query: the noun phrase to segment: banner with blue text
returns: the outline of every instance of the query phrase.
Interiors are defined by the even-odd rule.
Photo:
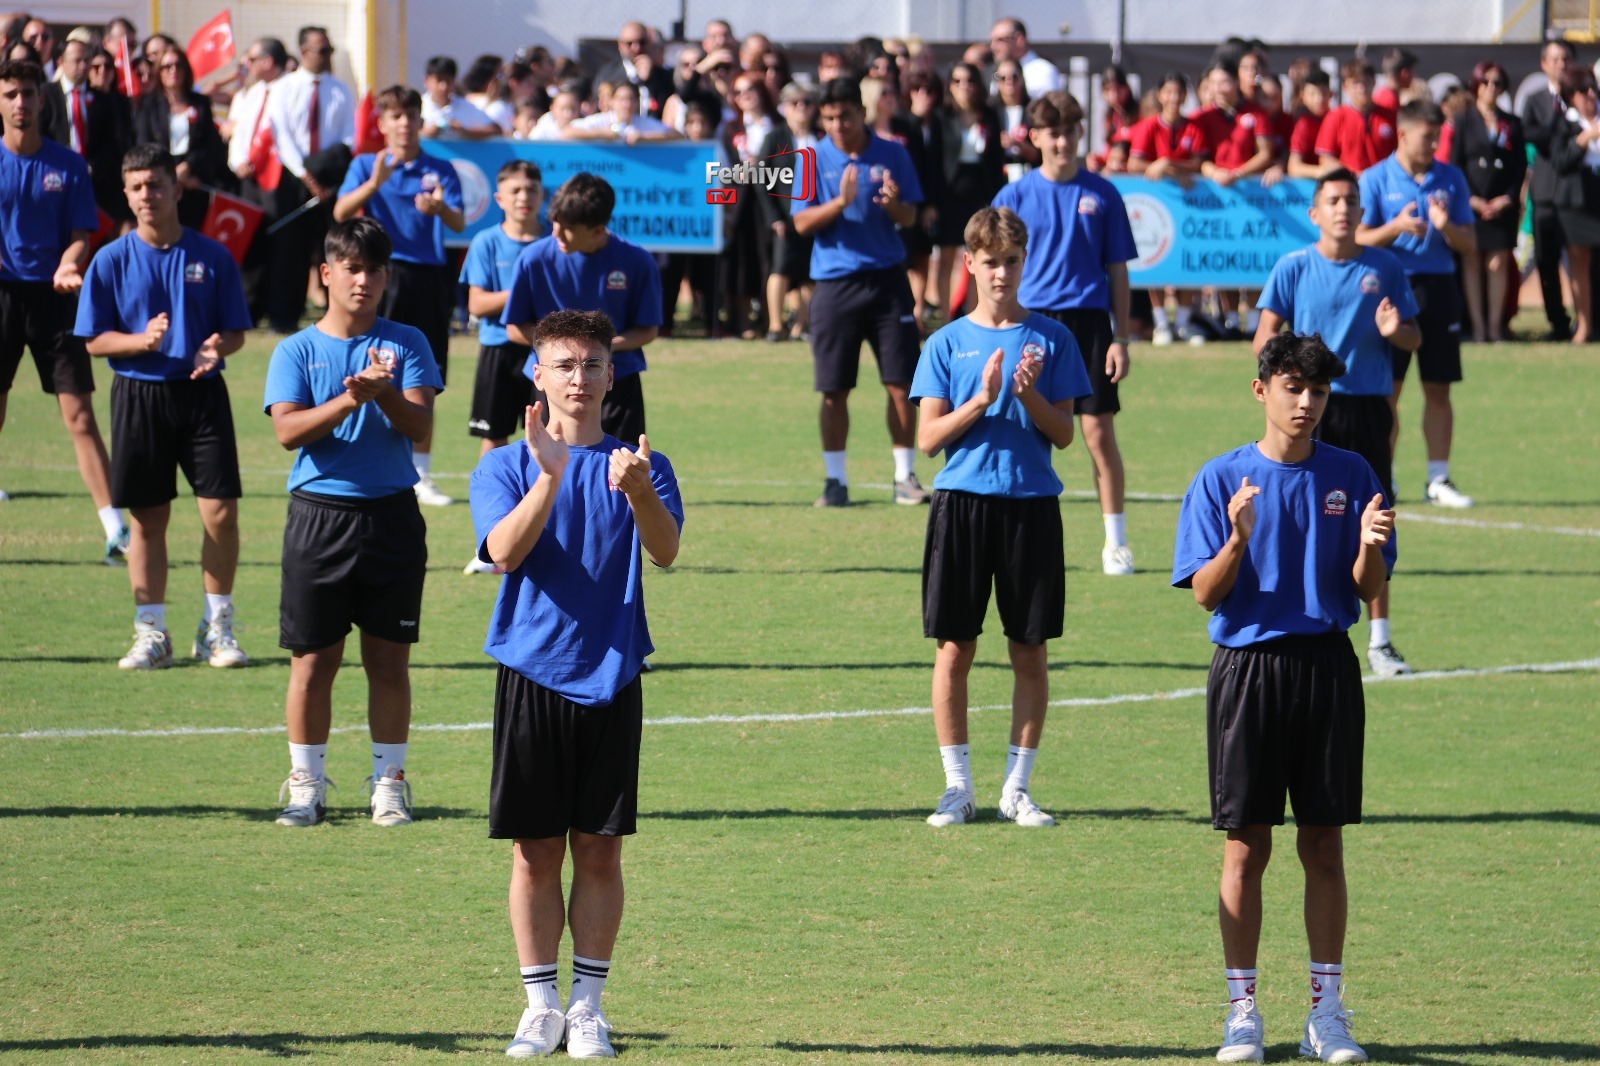
[[[1243,179],[1227,186],[1199,179],[1186,189],[1171,178],[1154,181],[1132,175],[1110,178],[1125,201],[1139,255],[1128,264],[1131,285],[1136,288],[1163,286],[1192,287],[1261,288],[1275,263],[1285,254],[1314,242],[1319,234],[1307,216],[1314,182],[1306,179],[1288,179],[1264,188],[1257,179]]]

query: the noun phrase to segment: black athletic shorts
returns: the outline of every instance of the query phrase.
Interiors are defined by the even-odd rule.
[[[1460,321],[1463,311],[1457,275],[1451,274],[1420,274],[1410,277],[1410,285],[1419,310],[1416,320],[1422,336],[1421,346],[1416,353],[1420,379],[1428,383],[1452,383],[1462,380]],[[1413,353],[1391,345],[1392,378],[1397,382],[1405,379]]]
[[[375,499],[329,496],[297,490],[291,493],[284,532],[280,611],[280,647],[294,651],[313,651],[339,643],[354,626],[376,637],[396,643],[417,643],[427,557],[426,527],[412,489]]]
[[[1093,390],[1091,397],[1079,399],[1075,405],[1075,414],[1114,415],[1120,411],[1118,384],[1112,381],[1106,371],[1106,355],[1115,337],[1109,312],[1101,309],[1077,308],[1073,309],[1041,311],[1044,315],[1067,326],[1077,343]]]
[[[1207,682],[1207,725],[1213,827],[1225,830],[1260,824],[1283,825],[1286,791],[1299,825],[1335,826],[1361,822],[1364,697],[1359,663],[1345,632],[1311,636],[1286,637],[1239,649],[1217,646]]]
[[[1314,432],[1315,438],[1336,447],[1355,452],[1365,458],[1374,471],[1392,506],[1394,497],[1390,435],[1393,424],[1393,414],[1388,397],[1330,392],[1324,413]]]
[[[0,282],[0,394],[8,393],[12,387],[25,347],[31,351],[42,389],[47,394],[87,394],[95,391],[90,359],[84,340],[74,335],[77,301],[76,295],[57,293],[49,282]]]
[[[456,299],[457,277],[447,266],[391,260],[391,271],[380,314],[387,319],[419,329],[427,340],[439,369],[441,381],[447,381],[448,343]]]
[[[639,437],[647,432],[645,425],[645,406],[642,388],[642,374],[632,374],[615,379],[613,387],[602,400],[601,423],[603,431],[630,445],[636,445]],[[530,386],[528,403],[542,402],[545,396],[534,386]],[[545,403],[545,423],[549,421],[549,404]]]
[[[475,437],[504,440],[523,428],[525,407],[529,404],[529,382],[522,372],[530,351],[528,346],[508,343],[497,346],[481,346],[475,377],[468,434]]]
[[[177,497],[177,469],[181,469],[196,497],[214,499],[237,499],[242,495],[233,418],[226,383],[220,374],[198,380],[145,381],[115,374],[111,391],[112,432],[110,462],[112,502],[117,507],[138,508],[163,505]]]
[[[924,635],[939,640],[973,641],[981,634],[992,583],[1005,636],[1020,644],[1037,645],[1062,635],[1064,612],[1064,552],[1059,500],[1054,496],[1019,498],[980,495],[957,491],[933,491],[925,544],[922,585]]]
[[[903,265],[885,270],[865,271],[847,277],[816,282],[809,307],[809,319],[814,370],[814,389],[819,392],[835,392],[853,389],[857,384],[861,344],[868,343],[878,363],[880,381],[886,384],[909,384],[914,377],[921,341],[909,284]]]
[[[813,237],[794,233],[791,220],[786,235],[775,237],[771,273],[785,277],[791,285],[797,286],[810,283],[810,264],[814,241]]]
[[[587,706],[571,701],[502,665],[498,671],[495,700],[489,836],[495,839],[541,839],[564,836],[571,830],[602,836],[624,836],[636,833],[638,780],[642,727],[642,685],[638,674],[607,705]]]

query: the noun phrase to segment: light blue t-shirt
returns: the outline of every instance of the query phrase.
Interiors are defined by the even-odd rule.
[[[1332,391],[1350,395],[1388,396],[1393,392],[1390,344],[1378,332],[1374,314],[1385,297],[1394,304],[1402,321],[1416,317],[1418,309],[1405,272],[1393,255],[1382,249],[1365,247],[1351,260],[1329,260],[1312,245],[1285,255],[1275,266],[1256,306],[1280,315],[1295,334],[1319,334],[1326,345],[1345,362],[1346,374],[1330,383]]]
[[[388,179],[365,204],[365,213],[379,222],[392,239],[394,260],[430,265],[445,265],[444,224],[440,216],[425,214],[416,208],[415,197],[420,194],[432,196],[435,189],[440,189],[446,205],[461,211],[464,203],[460,180],[452,164],[424,153],[407,163],[394,166]],[[339,190],[340,196],[355,190],[367,182],[373,174],[375,155],[362,155],[354,159]]]
[[[1301,463],[1284,464],[1268,460],[1253,442],[1209,461],[1195,477],[1183,500],[1178,521],[1172,575],[1173,587],[1191,588],[1194,574],[1218,554],[1232,533],[1226,507],[1246,476],[1263,491],[1253,499],[1256,519],[1234,586],[1214,611],[1207,628],[1214,644],[1238,649],[1285,636],[1344,632],[1359,619],[1361,606],[1352,573],[1360,548],[1360,521],[1367,502],[1383,491],[1369,464],[1358,454],[1316,441],[1311,456]],[[1381,551],[1391,573],[1397,558],[1395,535]]]
[[[1426,222],[1429,218],[1428,208],[1431,200],[1440,199],[1446,204],[1450,222],[1460,225],[1473,225],[1475,216],[1470,205],[1470,190],[1461,171],[1453,166],[1435,161],[1418,183],[1392,155],[1362,173],[1359,182],[1363,225],[1382,226],[1399,216],[1407,203],[1415,203],[1417,217]],[[1408,275],[1451,274],[1455,272],[1453,255],[1442,233],[1430,224],[1424,236],[1419,238],[1402,233],[1387,249],[1397,257]]]
[[[1001,330],[974,324],[969,317],[960,318],[932,334],[922,351],[910,390],[913,403],[925,397],[946,399],[954,410],[981,391],[983,368],[997,347],[1004,352],[1000,395],[977,422],[944,449],[947,460],[932,482],[935,489],[1014,498],[1060,495],[1063,485],[1051,466],[1051,442],[1035,425],[1013,388],[1012,377],[1025,351],[1045,362],[1035,386],[1049,404],[1090,396],[1092,390],[1077,343],[1065,325],[1034,312],[1023,323]]]
[[[811,277],[818,281],[839,279],[864,271],[884,270],[901,265],[907,255],[895,224],[883,207],[873,201],[880,193],[886,172],[899,187],[901,203],[920,204],[924,198],[911,158],[902,144],[879,137],[868,130],[866,147],[854,158],[836,146],[830,136],[821,138],[816,148],[817,186],[810,201],[795,204],[796,210],[827,203],[838,196],[845,167],[856,167],[858,183],[855,199],[829,227],[813,232],[814,241],[810,269]]]
[[[504,292],[510,288],[513,271],[519,256],[532,242],[520,241],[508,235],[500,224],[478,232],[472,239],[464,260],[459,280],[462,285],[476,287],[488,293]],[[484,347],[497,347],[509,343],[506,329],[497,316],[486,315],[479,318],[479,343]]]
[[[1000,189],[991,206],[1009,208],[1018,214],[1028,230],[1027,252],[1018,299],[1027,308],[1052,311],[1075,309],[1109,310],[1111,294],[1107,267],[1137,258],[1137,251],[1124,201],[1112,183],[1081,168],[1070,181],[1053,182],[1036,169]]]
[[[395,386],[402,390],[426,386],[442,393],[444,385],[427,341],[417,328],[378,318],[370,332],[347,340],[329,336],[314,324],[278,343],[267,370],[263,407],[268,414],[275,403],[287,402],[316,407],[346,392],[343,379],[372,365],[371,351],[393,354]],[[374,499],[410,489],[418,479],[412,460],[412,441],[394,428],[375,401],[367,401],[337,425],[331,433],[299,448],[288,479],[287,490],[301,489],[322,495]]]
[[[97,231],[99,218],[88,168],[83,158],[69,148],[46,138],[32,155],[16,154],[0,142],[0,281],[51,282],[74,231]]]
[[[644,561],[638,530],[625,494],[609,487],[610,454],[624,444],[607,434],[596,446],[570,446],[568,463],[545,527],[524,562],[502,580],[488,629],[484,653],[528,679],[576,703],[592,706],[608,703],[639,673],[644,659],[654,650],[646,622],[641,574]],[[486,558],[486,537],[520,503],[542,473],[524,441],[485,454],[470,478],[470,502],[481,558]],[[684,509],[672,467],[665,454],[650,454],[652,484],[681,531]]]

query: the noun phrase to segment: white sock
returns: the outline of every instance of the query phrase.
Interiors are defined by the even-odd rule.
[[[208,624],[214,620],[218,613],[232,604],[232,594],[215,594],[205,593],[205,620]]]
[[[1037,748],[1026,748],[1015,745],[1009,745],[1006,774],[1002,790],[1002,796],[1015,792],[1028,790],[1033,764],[1038,752]]]
[[[529,1009],[560,1009],[557,985],[557,963],[519,968],[527,996]]]
[[[1248,313],[1246,321],[1246,333],[1253,337],[1259,327],[1260,317],[1260,313],[1259,309],[1252,308]]]
[[[945,773],[947,788],[958,788],[969,793],[973,791],[970,767],[970,744],[940,746],[939,750]]]
[[[571,992],[568,1005],[569,1014],[574,1005],[580,1002],[586,1003],[598,1012],[600,1008],[600,1000],[610,969],[610,960],[594,960],[575,955],[573,961]]]
[[[1449,475],[1449,464],[1448,460],[1443,461],[1427,460],[1427,477],[1430,484],[1436,481],[1448,479]]]
[[[109,505],[98,509],[97,513],[102,523],[107,538],[117,537],[126,526],[121,512],[118,508]]]
[[[302,771],[320,780],[325,776],[324,772],[327,749],[327,744],[297,744],[290,741],[289,746],[292,770]]]
[[[414,468],[419,476],[423,478],[428,477],[431,467],[431,453],[426,452],[414,451],[413,456],[413,462]]]
[[[1189,324],[1192,316],[1192,308],[1187,304],[1182,304],[1177,308],[1176,315],[1176,322],[1178,330],[1186,330]]]
[[[165,604],[147,604],[145,605],[136,605],[136,616],[135,620],[136,630],[143,629],[161,631],[166,631]]]
[[[1120,547],[1126,545],[1125,514],[1103,514],[1103,520],[1107,545]]]
[[[1230,1003],[1255,996],[1256,989],[1257,969],[1253,967],[1246,969],[1225,969],[1225,975]]]
[[[1155,304],[1152,308],[1152,323],[1155,329],[1163,329],[1169,327],[1169,317],[1166,308],[1164,304]]]
[[[1389,618],[1369,618],[1369,647],[1379,647],[1389,643]]]
[[[830,451],[824,450],[823,455],[826,477],[837,481],[842,485],[847,485],[846,468],[846,450]]]
[[[914,471],[914,464],[915,450],[911,448],[892,447],[895,475],[895,481],[902,481],[912,476]]]
[[[386,769],[392,767],[398,772],[404,772],[406,754],[408,745],[404,743],[381,743],[372,741],[373,782],[383,779]]]
[[[1319,963],[1312,961],[1310,965],[1312,1000],[1312,1009],[1317,1010],[1322,1003],[1327,1002],[1321,1009],[1338,1010],[1340,1005],[1339,993],[1342,980],[1342,964]]]

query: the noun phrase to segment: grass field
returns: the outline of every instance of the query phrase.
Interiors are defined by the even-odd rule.
[[[688,518],[679,564],[646,580],[657,667],[647,680],[641,831],[627,847],[629,906],[605,1005],[625,1060],[694,1063],[1208,1060],[1225,1015],[1214,909],[1221,840],[1208,826],[1202,699],[1209,649],[1201,610],[1167,583],[1176,500],[1201,462],[1259,432],[1244,346],[1138,350],[1119,428],[1129,465],[1129,533],[1142,573],[1118,580],[1098,573],[1100,526],[1081,443],[1059,455],[1068,551],[1068,632],[1052,651],[1053,710],[1032,793],[1062,824],[1031,831],[989,821],[937,832],[922,823],[943,787],[927,705],[931,645],[920,636],[918,579],[925,511],[889,506],[889,456],[875,388],[857,394],[850,511],[812,510],[821,479],[807,351],[799,345],[658,343],[646,381],[653,446],[671,456],[682,482]],[[269,341],[257,335],[229,369],[245,470],[238,634],[254,665],[228,673],[194,665],[134,676],[114,669],[132,630],[126,573],[100,565],[101,535],[53,407],[22,370],[0,446],[0,657],[0,905],[0,1060],[33,1063],[324,1061],[370,1063],[500,1055],[523,1003],[504,907],[509,848],[485,839],[493,672],[480,650],[495,579],[458,573],[473,548],[467,507],[429,512],[431,569],[414,671],[416,725],[409,762],[420,819],[404,831],[370,826],[357,793],[367,770],[361,674],[352,661],[336,687],[330,823],[301,833],[272,825],[287,760],[281,727],[287,656],[275,647],[285,455],[258,409]],[[1425,677],[1368,687],[1366,823],[1346,833],[1352,904],[1346,971],[1357,1036],[1378,1061],[1437,1064],[1600,1060],[1600,349],[1534,345],[1469,348],[1453,471],[1479,508],[1443,514],[1423,507],[1417,395],[1405,403],[1394,640]],[[1307,993],[1297,867],[1286,835],[1268,881],[1260,995],[1272,1060],[1293,1060]],[[973,676],[975,771],[990,815],[1005,755],[1009,673],[994,619]],[[463,497],[477,445],[465,431],[475,347],[458,337],[435,450],[441,486]],[[170,626],[183,650],[200,609],[199,522],[187,497],[174,507]]]

